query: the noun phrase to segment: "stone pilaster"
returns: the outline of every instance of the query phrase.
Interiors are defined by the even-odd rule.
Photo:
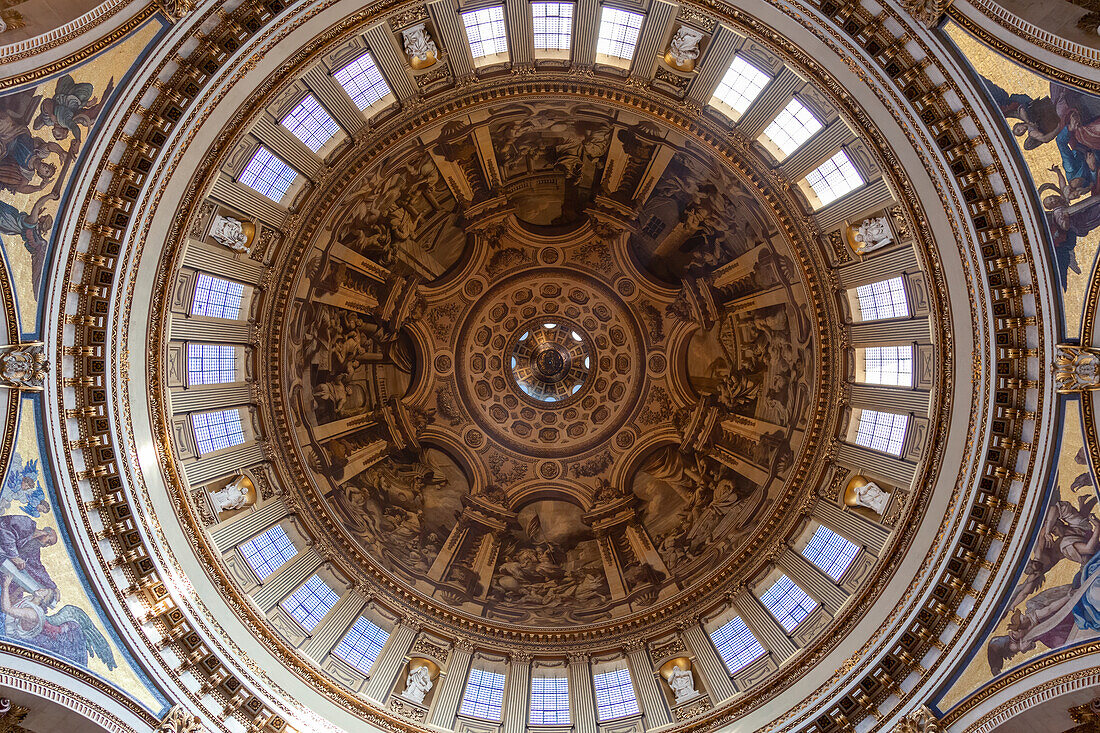
[[[643,643],[639,642],[628,646],[626,654],[631,674],[639,690],[641,706],[646,719],[646,728],[656,728],[672,722],[671,715],[661,690],[649,656]]]
[[[787,548],[777,557],[777,563],[798,585],[802,587],[824,607],[829,614],[834,616],[847,599],[847,594],[827,575],[802,555]]]
[[[456,645],[451,650],[441,688],[437,692],[431,722],[436,725],[449,730],[454,727],[455,718],[469,671],[472,657],[472,649],[465,645]]]
[[[528,720],[528,715],[531,655],[524,653],[513,653],[511,657],[506,682],[504,701],[503,730],[513,733],[522,733],[526,728]]]
[[[696,623],[682,629],[681,634],[684,641],[694,654],[696,664],[702,672],[702,676],[710,694],[712,702],[716,704],[732,697],[735,693],[735,689],[726,666],[717,653],[710,638],[700,624]]]
[[[574,733],[597,733],[597,725],[596,710],[591,677],[591,672],[587,655],[579,654],[570,656],[569,661],[570,710]]]
[[[405,658],[411,648],[418,631],[403,622],[397,624],[391,633],[372,669],[372,673],[365,690],[366,696],[384,703],[401,668],[406,662]]]
[[[771,652],[775,658],[776,664],[780,663],[795,653],[796,647],[785,631],[755,596],[747,592],[743,592],[736,597],[735,601],[737,606],[742,613],[742,618],[751,631],[761,640],[763,646]]]
[[[320,555],[312,548],[308,548],[280,567],[270,576],[261,582],[261,586],[252,596],[253,601],[266,613],[291,593],[310,577],[321,565],[323,561]]]
[[[335,647],[339,640],[358,617],[366,604],[366,599],[359,591],[351,590],[343,595],[322,621],[311,633],[309,640],[303,645],[302,649],[305,654],[316,660],[321,660]]]
[[[225,552],[245,542],[287,516],[288,510],[282,498],[274,498],[259,506],[250,512],[237,514],[210,529],[209,533],[210,537],[221,552]]]

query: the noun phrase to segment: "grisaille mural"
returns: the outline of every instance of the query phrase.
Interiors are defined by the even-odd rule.
[[[641,608],[702,578],[745,541],[775,502],[802,440],[811,374],[798,367],[813,344],[800,275],[760,203],[715,159],[648,122],[588,105],[501,104],[488,115],[444,123],[433,136],[394,150],[351,185],[307,252],[290,313],[284,378],[312,479],[339,522],[370,559],[427,595],[471,613],[508,622],[551,625],[593,622]],[[722,459],[668,437],[639,453],[632,447],[650,431],[676,430],[707,413],[714,431],[700,440],[723,445]],[[688,293],[605,285],[627,277],[636,263],[657,283],[681,286],[725,267],[732,274],[715,287],[701,282]],[[461,231],[458,216],[469,220],[502,193],[510,215]],[[630,234],[601,217],[601,206],[635,207],[639,234]],[[484,279],[458,287],[449,274],[470,266]],[[628,460],[635,468],[612,482],[606,477]],[[529,242],[531,237],[552,237],[555,250]]]

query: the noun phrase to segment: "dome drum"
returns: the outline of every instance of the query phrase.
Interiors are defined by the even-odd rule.
[[[780,12],[777,31],[742,9],[720,19],[713,9],[661,7],[663,30],[640,28],[655,78],[620,77],[577,65],[470,60],[454,46],[474,11],[396,15],[366,8],[301,47],[230,115],[237,93],[203,101],[187,133],[215,141],[202,162],[183,150],[156,174],[179,203],[169,227],[126,276],[154,306],[139,330],[153,355],[143,376],[162,487],[141,488],[150,465],[128,466],[139,505],[171,505],[178,524],[153,539],[199,576],[183,615],[213,640],[217,624],[258,643],[216,645],[231,678],[266,690],[295,730],[322,730],[325,716],[407,731],[491,727],[510,732],[528,727],[535,691],[563,684],[571,727],[594,733],[620,721],[638,731],[762,726],[770,703],[783,729],[835,717],[826,707],[872,673],[891,640],[853,636],[862,619],[907,625],[919,602],[913,552],[946,548],[955,512],[925,516],[949,500],[939,464],[959,458],[945,442],[966,420],[964,376],[951,371],[955,349],[973,347],[953,297],[971,271],[936,249],[946,197],[906,120],[883,112],[895,92],[832,58],[852,53],[836,29],[800,28],[814,38],[813,53],[782,43],[790,18]],[[311,96],[347,139],[314,150],[272,112]],[[206,342],[236,349],[232,381],[205,384],[171,366]],[[199,275],[243,285],[239,316],[214,323],[193,311]],[[246,169],[264,149],[297,174],[284,195],[247,188]],[[822,125],[788,154],[776,143],[774,124],[795,101]],[[384,83],[381,98],[364,105],[341,81],[368,60]],[[738,59],[764,78],[743,111],[730,90]],[[612,718],[600,706],[601,684],[632,690],[637,708]],[[463,708],[473,680],[507,701],[479,718]],[[386,86],[403,67],[402,47],[417,60],[404,85]],[[830,162],[841,194],[813,183]],[[204,432],[215,414],[225,427],[225,445]],[[146,207],[135,214],[142,227],[165,216]],[[285,554],[255,559],[269,540]],[[873,373],[868,352],[893,362]],[[318,697],[318,717],[296,702]],[[897,383],[870,380],[889,368]],[[860,292],[887,288],[876,303]]]

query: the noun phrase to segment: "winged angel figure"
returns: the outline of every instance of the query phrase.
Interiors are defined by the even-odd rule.
[[[5,615],[5,634],[12,638],[43,648],[87,668],[90,655],[100,659],[109,670],[113,670],[117,665],[107,641],[83,610],[73,605],[65,605],[55,613],[49,614],[48,609],[56,599],[57,590],[43,587],[22,596],[13,601],[12,582],[18,574],[6,569],[0,594],[0,607]]]

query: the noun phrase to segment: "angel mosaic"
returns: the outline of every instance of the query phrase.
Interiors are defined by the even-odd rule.
[[[100,659],[110,671],[117,666],[108,642],[83,610],[71,604],[63,605],[54,612],[54,608],[60,601],[60,590],[41,560],[41,549],[58,543],[58,533],[50,527],[39,528],[33,517],[18,515],[0,515],[0,609],[4,617],[4,636],[44,650],[87,668],[90,656]]]
[[[1077,640],[1100,634],[1100,518],[1095,511],[1097,502],[1091,475],[1086,471],[1078,475],[1070,487],[1071,492],[1085,488],[1088,493],[1076,495],[1076,502],[1057,498],[1048,507],[1030,558],[1006,608],[1007,634],[993,637],[987,645],[987,654],[990,667],[994,674],[999,674],[1006,663],[1019,654],[1033,651],[1041,646],[1053,650]],[[1048,584],[1048,577],[1061,562],[1067,562],[1078,568],[1069,583]],[[1075,458],[1079,464],[1086,464],[1083,448]]]
[[[75,81],[68,73],[55,82],[52,94],[40,94],[41,87],[24,90],[0,97],[0,192],[8,192],[13,197],[40,194],[28,208],[11,197],[0,201],[0,238],[13,238],[25,247],[31,258],[32,284],[36,291],[40,284],[49,237],[54,221],[54,214],[46,210],[59,200],[69,170],[78,155],[86,131],[95,123],[114,87],[112,78],[101,96],[96,97],[92,83]]]
[[[1062,286],[1066,287],[1068,272],[1081,273],[1076,254],[1078,240],[1100,227],[1100,178],[1097,173],[1100,156],[1100,98],[1052,81],[1049,95],[1036,98],[1021,93],[1011,93],[985,78],[986,86],[1025,151],[1052,144],[1057,150],[1062,164],[1050,167],[1051,180],[1036,183],[1046,216]]]
[[[0,491],[0,513],[7,513],[13,505],[31,517],[36,518],[51,512],[51,508],[39,479],[38,459],[24,461],[17,451],[13,457],[11,467]]]

